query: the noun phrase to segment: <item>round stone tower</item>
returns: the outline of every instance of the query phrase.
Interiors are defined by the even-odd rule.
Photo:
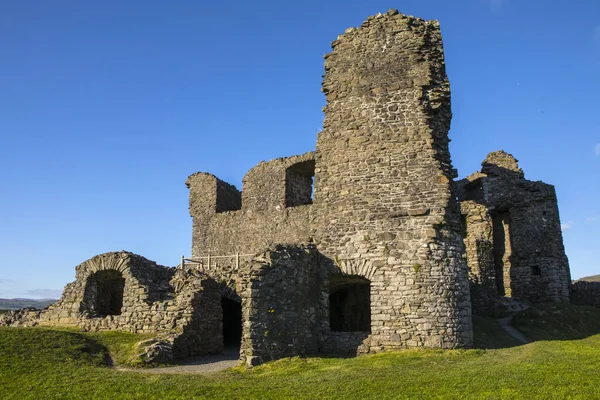
[[[359,276],[370,281],[371,345],[372,350],[401,347],[440,347],[447,348],[472,345],[472,329],[467,267],[463,257],[464,247],[460,233],[460,213],[452,187],[453,171],[448,148],[448,133],[451,117],[449,83],[446,74],[439,23],[406,16],[391,10],[385,14],[370,17],[358,28],[351,28],[332,43],[333,51],[326,56],[323,90],[327,97],[324,127],[317,140],[315,172],[314,213],[315,239],[321,252],[334,261],[342,274]]]

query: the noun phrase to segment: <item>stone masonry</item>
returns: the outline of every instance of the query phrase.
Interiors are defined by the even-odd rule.
[[[500,295],[531,303],[555,301],[569,301],[570,270],[564,249],[556,196],[553,186],[540,182],[533,182],[525,179],[516,159],[511,155],[502,151],[491,152],[482,163],[482,170],[456,183],[465,227],[467,257],[470,269],[473,303],[476,310],[485,312],[489,306],[489,300],[494,296]]]
[[[359,28],[350,28],[332,43],[332,51],[326,55],[323,89],[327,100],[323,130],[318,136],[315,152],[260,163],[244,176],[242,191],[210,174],[199,171],[187,179],[192,230],[192,259],[176,268],[164,267],[128,252],[108,253],[93,258],[76,267],[76,281],[66,286],[62,299],[45,311],[24,311],[2,317],[7,325],[73,325],[88,330],[116,329],[157,333],[157,338],[142,346],[147,362],[221,352],[226,344],[240,347],[240,363],[250,366],[283,357],[308,354],[354,354],[404,348],[451,348],[472,346],[472,311],[487,312],[494,299],[512,297],[526,302],[569,301],[569,269],[563,246],[555,192],[551,185],[526,180],[514,157],[501,151],[489,154],[481,171],[456,183],[448,146],[451,115],[449,82],[447,78],[439,23],[389,11],[369,18]]]
[[[600,308],[600,282],[591,282],[581,280],[573,282],[571,293],[571,302],[574,304],[592,306]]]
[[[193,256],[241,254],[276,245],[314,245],[319,254],[319,302],[314,304],[319,325],[317,346],[321,352],[342,352],[349,353],[411,347],[447,348],[468,346],[472,343],[471,310],[459,208],[451,181],[455,173],[451,165],[447,134],[451,120],[449,83],[446,76],[439,23],[404,16],[391,9],[387,14],[368,18],[360,28],[351,28],[332,43],[333,51],[326,56],[323,90],[327,97],[324,129],[319,135],[315,152],[261,163],[245,176],[241,196],[233,187],[206,173],[193,174],[187,181],[190,192],[190,212],[193,218]],[[331,328],[331,296],[351,303],[362,297],[351,292],[335,297],[334,288],[363,290],[360,285],[367,286],[369,323],[360,330],[339,331]],[[219,261],[209,274],[220,275],[234,289],[241,278],[233,269],[230,261]],[[337,305],[339,310],[360,309],[360,304]],[[289,319],[289,330],[301,322]]]

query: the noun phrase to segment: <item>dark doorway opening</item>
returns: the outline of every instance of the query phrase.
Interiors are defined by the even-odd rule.
[[[493,253],[497,288],[499,295],[511,297],[511,248],[510,229],[511,219],[509,211],[504,211],[492,214],[493,236]]]
[[[238,347],[241,345],[242,331],[242,310],[241,303],[223,297],[221,301],[223,312],[223,321],[222,328],[224,347]]]
[[[87,280],[84,292],[84,300],[89,306],[91,313],[96,316],[120,315],[123,304],[123,299],[125,280],[121,273],[115,270],[103,270],[92,274]]]
[[[333,283],[330,289],[329,301],[330,327],[332,331],[347,332],[371,332],[370,287],[370,281],[360,277],[352,277],[351,279],[347,279]]]

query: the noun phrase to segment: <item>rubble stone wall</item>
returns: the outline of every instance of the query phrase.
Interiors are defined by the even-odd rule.
[[[482,164],[482,170],[457,183],[457,193],[463,205],[463,217],[466,218],[467,232],[479,229],[480,222],[472,220],[471,208],[466,204],[476,203],[484,207],[492,217],[493,251],[496,274],[496,286],[500,294],[524,301],[534,303],[569,300],[570,271],[563,244],[556,194],[553,186],[542,182],[533,182],[525,179],[516,159],[511,155],[501,150],[489,154]],[[476,249],[467,238],[467,252],[471,274],[481,280],[480,269],[475,261],[479,256]]]
[[[303,176],[310,175],[310,164],[315,160],[312,152],[303,155],[276,159],[269,162],[262,162],[247,173],[241,195],[241,209],[237,211],[216,212],[220,207],[216,193],[219,180],[210,174],[199,173],[191,175],[186,183],[190,191],[190,213],[193,218],[192,255],[198,257],[209,255],[231,255],[237,253],[255,253],[274,244],[285,243],[304,243],[311,240],[310,226],[311,212],[311,204],[294,207],[286,207],[286,197],[307,202],[307,194],[311,189],[306,187],[313,181],[306,179],[302,180],[299,175],[286,173],[290,167],[300,166],[300,170],[309,169]],[[292,182],[287,181],[291,176]]]
[[[600,282],[576,281],[578,282],[574,282],[571,288],[571,300],[573,304],[593,306],[600,307]]]
[[[493,248],[493,234],[492,219],[486,207],[471,200],[465,200],[461,202],[461,212],[464,218],[464,240],[466,251],[467,263],[469,267],[469,277],[472,308],[474,313],[485,313],[490,309],[489,298],[498,294],[496,282]]]
[[[319,302],[321,291],[321,281],[319,271],[319,254],[314,246],[278,246],[251,261],[242,279],[240,295],[242,299],[244,327],[240,358],[244,364],[251,366],[279,358],[300,355],[314,354],[318,352],[319,336],[319,321],[322,316],[319,309]]]

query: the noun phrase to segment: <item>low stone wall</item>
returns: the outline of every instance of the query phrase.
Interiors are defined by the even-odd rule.
[[[573,304],[600,307],[600,282],[596,282],[578,281],[579,282],[574,282],[571,288],[571,301]]]
[[[38,309],[32,308],[25,308],[18,310],[11,310],[4,314],[0,315],[0,326],[26,327],[37,326],[39,322],[39,318],[42,311]]]

